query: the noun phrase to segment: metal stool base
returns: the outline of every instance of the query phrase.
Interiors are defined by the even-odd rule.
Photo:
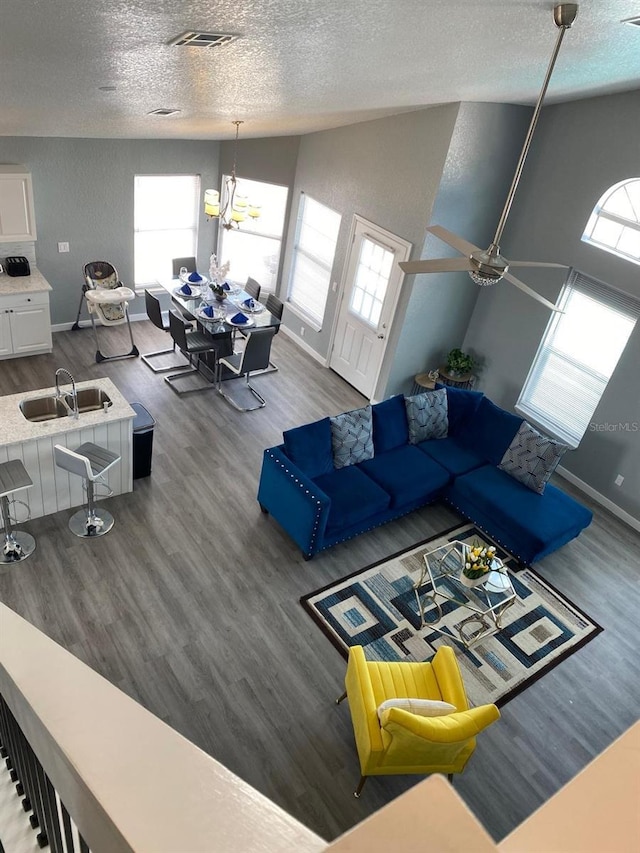
[[[73,514],[69,520],[69,528],[74,535],[81,538],[94,538],[104,535],[110,531],[114,525],[114,518],[107,510],[95,510],[90,517],[85,507]],[[89,520],[95,522],[90,525]]]
[[[0,564],[5,564],[21,562],[33,554],[36,548],[35,538],[28,533],[21,531],[13,531],[3,537],[2,546],[0,550]],[[6,547],[9,546],[9,550],[5,552]]]

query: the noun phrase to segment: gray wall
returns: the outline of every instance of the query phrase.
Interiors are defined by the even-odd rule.
[[[90,260],[103,259],[113,262],[125,284],[133,283],[133,199],[135,174],[201,174],[203,188],[218,185],[219,143],[209,141],[127,140],[5,137],[0,139],[0,163],[24,165],[32,174],[38,235],[36,254],[38,267],[52,285],[51,304],[52,323],[57,324],[75,321],[81,290],[83,265]],[[201,213],[199,233],[198,262],[201,268],[208,269],[208,258],[213,249],[214,229]],[[58,254],[57,241],[70,241],[69,254]],[[137,298],[131,307],[133,313],[144,311],[143,300]]]
[[[640,176],[640,91],[551,106],[544,109],[501,248],[508,257],[565,263],[640,298],[640,267],[581,242],[581,236],[590,213],[603,192],[619,180]],[[486,362],[482,388],[497,403],[513,408],[548,322],[549,312],[508,284],[501,283],[480,293],[464,345],[483,354]],[[587,431],[578,449],[564,456],[563,465],[576,476],[636,518],[640,520],[640,431]],[[593,417],[593,424],[640,424],[640,322],[637,326]],[[567,273],[521,270],[522,279],[554,302]],[[623,487],[616,487],[612,481],[619,472],[625,476]]]
[[[298,157],[293,206],[280,295],[286,297],[297,211],[302,191],[341,214],[342,218],[331,280],[339,283],[348,248],[347,244],[353,215],[358,214],[417,246],[422,246],[425,227],[437,192],[459,106],[454,104],[310,134],[302,137]],[[326,357],[339,294],[330,290],[322,329],[317,333],[287,307],[285,311],[285,322],[296,334],[305,326],[305,342],[321,356]],[[399,327],[392,332],[382,370],[384,388],[399,336]],[[412,279],[405,279],[397,313],[401,328],[412,286]]]
[[[460,106],[432,212],[419,210],[417,217],[427,224],[439,224],[484,248],[491,242],[532,112],[529,108],[497,104],[477,104],[465,103]],[[478,288],[465,273],[417,275],[387,385],[387,394],[410,391],[414,374],[440,366],[449,350],[462,345],[478,294]],[[429,233],[420,245],[415,245],[414,258],[460,256],[457,252]]]

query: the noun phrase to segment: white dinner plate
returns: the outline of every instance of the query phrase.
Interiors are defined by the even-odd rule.
[[[229,325],[240,328],[246,328],[250,326],[254,325],[254,321],[252,318],[248,318],[246,322],[240,323],[234,322],[230,317],[226,317],[226,321]]]
[[[252,308],[250,308],[241,303],[238,306],[243,313],[247,313],[256,314],[260,313],[264,310],[264,306],[260,302],[255,301],[255,306]]]
[[[226,319],[225,315],[219,316],[215,316],[211,317],[205,313],[203,308],[199,308],[196,313],[197,317],[205,321],[212,322],[218,322],[225,321]]]
[[[181,297],[185,299],[190,299],[199,298],[201,294],[201,288],[195,285],[190,284],[191,294],[189,295],[182,292],[181,287],[174,288],[173,293],[175,295]]]

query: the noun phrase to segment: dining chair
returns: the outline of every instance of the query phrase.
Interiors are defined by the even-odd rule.
[[[261,285],[254,279],[248,276],[244,289],[254,300],[259,300],[261,289]]]
[[[274,293],[269,293],[266,302],[266,309],[279,320],[282,320],[283,310],[283,303]],[[272,361],[270,361],[268,366],[271,371],[277,371],[278,369],[277,365]],[[276,326],[275,333],[277,334],[280,328]]]
[[[186,267],[189,273],[195,271],[197,266],[195,257],[183,257],[181,258],[176,258],[172,259],[172,274],[173,278],[178,278],[181,267]]]
[[[149,319],[157,328],[169,333],[170,331],[168,312],[162,312],[160,302],[149,290],[145,290],[145,302],[146,312]],[[188,368],[190,364],[173,364],[165,366],[155,366],[150,360],[156,357],[170,354],[176,351],[176,342],[173,338],[171,348],[146,353],[141,355],[141,360],[155,373],[162,373],[170,371]]]
[[[185,376],[200,372],[193,362],[194,355],[199,356],[211,352],[216,355],[216,365],[212,370],[214,377],[217,369],[217,357],[222,350],[225,354],[232,351],[231,333],[227,332],[222,335],[214,337],[208,333],[198,330],[190,330],[190,324],[180,315],[172,309],[169,313],[169,328],[172,339],[180,350],[189,360],[190,368],[165,377],[165,380],[174,391],[179,395],[195,391],[209,389],[215,387],[215,383],[207,383],[199,387],[180,390],[175,383]]]
[[[266,401],[250,383],[250,376],[253,372],[263,370],[268,367],[271,345],[275,331],[275,327],[265,327],[267,328],[255,329],[247,334],[247,341],[243,351],[232,355],[219,358],[218,363],[218,389],[220,394],[232,405],[240,411],[251,411],[266,406]],[[232,374],[231,378],[244,376],[246,380],[246,385],[250,392],[258,401],[258,406],[243,407],[229,394],[223,390],[223,373],[225,369]],[[232,380],[226,378],[225,383]]]

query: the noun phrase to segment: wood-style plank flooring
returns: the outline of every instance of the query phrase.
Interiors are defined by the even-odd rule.
[[[213,390],[179,398],[137,358],[96,365],[90,330],[54,334],[54,354],[0,362],[0,395],[53,385],[55,368],[66,365],[79,381],[109,375],[129,400],[142,402],[156,419],[152,477],[135,481],[134,492],[107,501],[117,525],[108,536],[90,543],[76,539],[67,528],[68,511],[23,524],[38,540],[35,556],[0,573],[0,599],[323,837],[334,838],[406,790],[420,777],[370,778],[359,801],[351,797],[359,774],[347,703],[335,707],[334,698],[341,693],[345,662],[298,603],[300,596],[455,524],[459,517],[445,506],[434,505],[324,552],[308,563],[273,519],[261,513],[255,498],[263,449],[281,441],[281,430],[361,405],[364,399],[340,378],[311,359],[282,334],[275,338],[273,354],[280,371],[254,379],[267,401],[267,408],[251,413],[236,412]],[[453,784],[496,840],[503,837],[581,769],[639,717],[640,671],[637,637],[640,535],[598,507],[594,523],[580,538],[538,564],[538,571],[605,628],[603,633],[505,706],[501,721],[484,733],[465,773]],[[141,352],[166,346],[167,337],[146,321],[133,325]],[[127,347],[120,328],[99,331],[107,342]],[[423,820],[428,837],[428,802]]]

